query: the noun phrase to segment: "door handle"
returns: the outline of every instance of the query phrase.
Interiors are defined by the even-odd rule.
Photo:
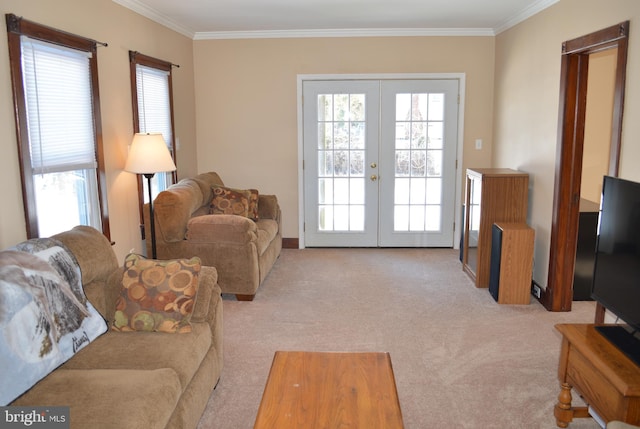
[[[370,178],[371,181],[376,181],[378,177],[375,175],[371,175]]]

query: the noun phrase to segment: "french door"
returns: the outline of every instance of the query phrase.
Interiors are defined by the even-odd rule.
[[[436,80],[303,80],[304,227],[305,245],[309,247],[452,247],[453,231],[455,188],[455,165],[457,138],[458,83],[456,79]]]

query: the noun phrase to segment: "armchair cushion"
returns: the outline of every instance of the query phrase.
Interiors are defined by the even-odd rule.
[[[224,214],[222,215],[210,215],[198,216],[190,219],[187,226],[187,241],[195,243],[231,243],[239,245],[256,240],[257,230],[256,223],[245,217]]]

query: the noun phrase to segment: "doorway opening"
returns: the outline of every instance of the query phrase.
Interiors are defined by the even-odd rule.
[[[589,63],[592,54],[612,49],[616,50],[616,63],[608,169],[607,174],[617,177],[621,143],[629,26],[629,20],[604,29],[563,43],[561,69],[558,149],[556,165],[548,279],[547,286],[539,300],[549,311],[570,311],[573,299],[573,287],[576,259],[585,134]],[[596,321],[604,320],[604,309],[598,306]]]

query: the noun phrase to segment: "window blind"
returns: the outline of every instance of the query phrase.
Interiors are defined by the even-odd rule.
[[[91,53],[63,47],[21,36],[23,77],[27,111],[27,124],[29,136],[30,158],[34,174],[41,174],[84,169],[97,169],[94,131],[90,69],[89,61]]]
[[[138,64],[136,64],[136,78],[139,121],[140,132],[161,133],[170,150],[173,144],[173,140],[171,124],[171,116],[169,92],[169,72]]]

